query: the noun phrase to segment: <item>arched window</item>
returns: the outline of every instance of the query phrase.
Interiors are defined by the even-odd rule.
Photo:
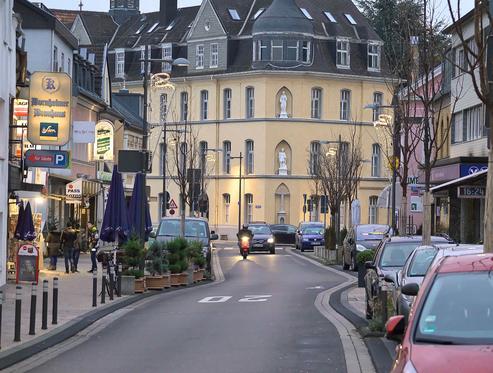
[[[311,100],[311,118],[316,119],[320,119],[321,117],[321,111],[322,89],[318,88],[314,88],[312,89]]]
[[[200,100],[200,116],[201,120],[207,120],[208,118],[208,91],[206,90],[202,90],[200,94],[201,99]]]
[[[226,193],[224,194],[223,195],[223,199],[224,217],[225,218],[224,220],[226,224],[228,224],[230,219],[230,210],[231,198],[230,194]]]
[[[371,176],[374,177],[380,177],[381,164],[380,149],[380,145],[378,144],[374,144],[372,145],[371,172]]]
[[[166,120],[168,109],[168,96],[166,93],[162,93],[160,96],[160,123],[162,124],[166,122]]]
[[[320,153],[321,149],[320,142],[316,141],[312,141],[310,145],[310,152],[309,167],[309,171],[311,175],[318,175],[320,170]]]
[[[180,99],[180,120],[183,121],[187,121],[188,119],[188,92],[181,92]]]
[[[373,104],[375,105],[375,109],[373,111],[373,122],[378,121],[379,117],[379,116],[381,113],[381,107],[383,104],[383,94],[380,92],[374,92],[373,97]]]
[[[341,90],[340,101],[340,120],[342,120],[346,121],[350,120],[351,91],[344,89],[346,90]]]
[[[245,142],[246,146],[246,151],[245,164],[246,174],[253,174],[254,172],[254,141],[252,140],[248,140]]]
[[[246,90],[246,114],[245,114],[247,119],[254,118],[255,114],[255,99],[254,94],[255,96],[254,88],[252,87],[247,87]]]
[[[228,88],[223,90],[223,97],[224,103],[223,101],[224,111],[224,119],[230,119],[231,117],[232,97],[232,90]]]
[[[230,174],[231,170],[231,142],[227,140],[223,142],[223,172],[226,174]]]
[[[378,205],[377,207],[378,201],[378,196],[370,196],[369,199],[369,224],[377,224],[378,222]]]
[[[231,173],[231,141],[223,141],[223,171],[226,175],[227,174]]]

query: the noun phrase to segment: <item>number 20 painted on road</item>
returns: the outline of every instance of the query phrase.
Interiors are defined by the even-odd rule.
[[[240,302],[247,303],[260,302],[266,302],[270,297],[271,299],[272,295],[247,295],[237,301]],[[210,296],[202,299],[197,302],[200,303],[222,303],[226,302],[232,298],[232,296]]]

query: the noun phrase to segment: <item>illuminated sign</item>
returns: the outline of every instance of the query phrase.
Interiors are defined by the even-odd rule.
[[[82,179],[76,179],[76,180],[66,185],[66,195],[68,198],[77,199],[82,199],[82,195],[83,181]]]
[[[67,144],[70,138],[71,128],[71,95],[72,85],[70,76],[64,73],[36,72],[31,75],[30,86],[29,113],[28,124],[28,140],[34,145],[50,145],[61,146]]]
[[[94,159],[96,160],[113,161],[114,131],[112,124],[107,121],[101,121],[96,124],[96,140],[94,148]]]

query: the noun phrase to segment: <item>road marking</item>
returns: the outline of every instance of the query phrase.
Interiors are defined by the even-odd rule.
[[[346,281],[337,286],[319,293],[315,301],[315,305],[319,312],[336,327],[342,343],[345,357],[347,373],[374,373],[375,371],[371,358],[364,342],[353,324],[351,323],[330,306],[330,296],[335,292],[342,288],[355,283],[356,281],[355,277],[329,267],[327,267],[314,260],[293,252],[290,248],[291,253],[321,268],[345,278]]]
[[[226,247],[224,248],[222,249],[226,251],[236,250],[236,248],[230,247]]]
[[[312,286],[314,287],[309,287],[305,289],[307,290],[311,290],[320,289],[324,289],[324,287],[320,286]]]
[[[268,300],[267,298],[271,298],[273,296],[271,295],[246,295],[246,296],[238,301],[239,302],[264,302]]]
[[[233,297],[231,296],[209,296],[211,297],[206,297],[198,301],[198,303],[223,303],[227,301]]]

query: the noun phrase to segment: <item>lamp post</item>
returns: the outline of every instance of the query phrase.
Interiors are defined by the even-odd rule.
[[[241,229],[241,218],[242,202],[241,204],[242,196],[242,187],[241,183],[242,179],[242,166],[243,156],[241,152],[240,151],[240,155],[237,157],[230,157],[231,160],[235,159],[239,159],[240,162],[239,167],[239,183],[238,204],[238,233]]]
[[[144,63],[143,83],[144,101],[143,126],[143,136],[142,151],[146,154],[144,163],[142,167],[142,172],[144,176],[143,201],[147,201],[146,182],[146,175],[149,169],[148,142],[148,83],[150,71],[150,64],[153,62],[166,62],[170,63],[174,66],[182,67],[186,67],[190,65],[190,63],[186,58],[168,59],[155,59],[149,58],[149,45],[146,45],[144,58],[139,60]],[[145,231],[146,209],[142,207],[141,220],[141,229],[140,236],[144,241],[145,237]],[[167,197],[163,193],[163,199]],[[165,182],[163,181],[164,190],[165,188]],[[164,174],[162,179],[165,179]]]
[[[391,209],[392,213],[391,220],[392,229],[395,235],[397,231],[396,206],[396,187],[397,175],[398,161],[400,157],[400,122],[398,118],[397,119],[398,97],[396,93],[393,96],[391,105],[381,105],[377,103],[369,104],[364,107],[366,109],[371,109],[375,111],[385,108],[393,109],[394,113],[394,118],[392,130],[393,151],[391,168],[392,166],[392,182]],[[382,126],[388,126],[389,124],[387,118],[382,118],[386,120],[380,120],[380,116],[377,121],[373,122],[375,127]]]
[[[209,158],[207,154],[208,153],[219,153],[223,151],[224,150],[220,149],[206,148],[207,149],[203,149],[203,153],[201,154],[203,161],[201,165],[202,168],[201,173],[202,173],[201,178],[201,197],[202,201],[205,201],[205,180],[206,164],[208,161],[215,162],[215,157],[213,158]],[[200,201],[199,204],[199,210],[202,210],[200,206]],[[202,217],[202,211],[200,211]]]

